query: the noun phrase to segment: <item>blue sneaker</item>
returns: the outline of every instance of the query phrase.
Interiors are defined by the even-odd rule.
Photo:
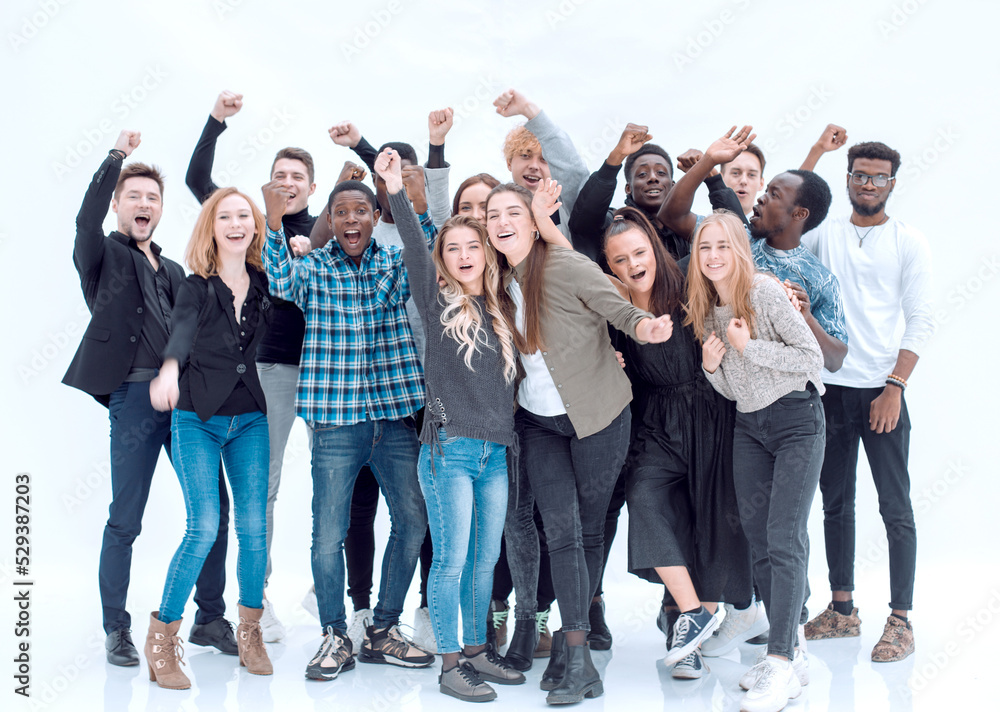
[[[674,626],[672,644],[664,659],[665,665],[673,665],[694,652],[703,640],[712,634],[718,625],[718,619],[701,605],[698,610],[693,612],[681,613]]]
[[[673,668],[671,674],[673,678],[691,680],[700,679],[703,675],[707,668],[704,664],[702,656],[698,650],[695,650],[676,664]]]

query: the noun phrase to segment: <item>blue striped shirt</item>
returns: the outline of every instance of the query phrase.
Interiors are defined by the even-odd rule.
[[[296,393],[296,414],[314,426],[348,425],[369,420],[397,420],[413,414],[424,402],[424,381],[405,307],[410,292],[400,248],[381,245],[372,239],[358,266],[343,252],[336,240],[293,261],[288,252],[282,229],[275,233],[269,227],[262,255],[273,295],[295,302],[305,315],[306,329]],[[424,231],[431,245],[436,231]]]

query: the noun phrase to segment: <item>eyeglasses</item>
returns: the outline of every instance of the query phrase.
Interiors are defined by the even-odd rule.
[[[887,176],[883,174],[880,174],[872,176],[864,173],[849,172],[847,175],[851,177],[852,183],[859,186],[865,186],[870,179],[874,187],[884,187],[888,184],[890,180],[894,180],[895,176]]]

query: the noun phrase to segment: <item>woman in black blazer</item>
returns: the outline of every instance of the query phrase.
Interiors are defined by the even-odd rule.
[[[271,674],[272,668],[263,644],[260,626],[266,553],[265,513],[268,482],[269,448],[265,401],[254,363],[256,347],[267,325],[271,305],[260,256],[265,233],[264,216],[248,197],[233,188],[218,189],[204,204],[184,257],[193,274],[184,281],[174,312],[173,329],[159,374],[150,384],[150,401],[157,410],[172,410],[172,458],[184,493],[188,528],[169,568],[159,612],[152,613],[145,649],[150,675],[162,688],[187,689],[191,682],[179,668],[178,630],[185,605],[215,537],[219,519],[218,464],[221,455],[232,489],[239,545],[238,564],[240,624],[237,630],[240,663],[256,674]]]

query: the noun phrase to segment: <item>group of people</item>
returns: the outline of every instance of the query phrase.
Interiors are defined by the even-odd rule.
[[[168,568],[160,606],[150,616],[144,654],[151,678],[164,688],[185,689],[179,625],[192,588],[198,608],[188,641],[236,655],[252,674],[272,674],[265,644],[286,634],[264,592],[272,569],[271,542],[285,446],[296,415],[307,423],[312,455],[312,607],[323,638],[304,673],[313,680],[332,680],[361,662],[426,668],[441,656],[440,692],[473,703],[497,698],[493,685],[522,684],[534,658],[549,657],[540,683],[550,704],[575,703],[604,692],[591,652],[612,647],[601,583],[622,506],[629,508],[629,571],[665,588],[657,624],[667,637],[666,662],[679,679],[704,675],[703,656],[722,656],[744,642],[767,642],[741,681],[746,712],[782,709],[809,682],[805,641],[861,634],[853,600],[855,484],[859,441],[865,444],[889,541],[890,614],[872,660],[900,661],[915,649],[910,621],[916,552],[907,463],[909,424],[903,392],[932,333],[929,250],[923,234],[885,212],[901,157],[882,142],[856,143],[846,154],[850,215],[828,218],[831,188],[813,169],[822,155],[846,145],[846,130],[830,124],[799,167],[764,181],[765,160],[750,126],[734,127],[705,149],[679,155],[677,183],[671,158],[641,125],[629,124],[601,168],[590,174],[567,134],[523,94],[509,89],[494,102],[501,117],[524,117],[503,145],[510,181],[480,173],[463,180],[451,201],[444,143],[454,119],[451,108],[430,112],[428,163],[407,143],[391,142],[376,150],[349,121],[330,128],[331,140],[356,152],[364,166],[347,161],[319,216],[307,212],[316,185],[312,155],[297,147],[277,152],[260,209],[249,195],[211,181],[216,142],[244,101],[232,91],[220,93],[191,159],[186,182],[203,205],[185,255],[189,276],[150,240],[162,212],[163,178],[154,166],[124,162],[141,143],[140,133],[124,130],[93,179],[78,217],[74,259],[92,319],[64,380],[109,407],[113,492],[99,566],[108,662],[139,665],[125,605],[131,560],[159,451],[165,448],[180,481],[187,512],[187,531]],[[807,519],[818,484],[822,496],[831,603],[807,622]],[[238,542],[239,623],[235,631],[224,616],[225,559],[230,506]],[[375,546],[373,524],[381,492],[391,517],[375,609],[370,608]],[[414,641],[397,626],[419,561],[422,587]],[[706,184],[714,212],[699,217],[691,209],[700,184]],[[105,236],[102,225],[110,201],[119,229]],[[626,205],[611,208],[624,165]],[[561,629],[548,632],[551,603],[558,603]],[[515,595],[513,633],[506,635],[510,593]]]

